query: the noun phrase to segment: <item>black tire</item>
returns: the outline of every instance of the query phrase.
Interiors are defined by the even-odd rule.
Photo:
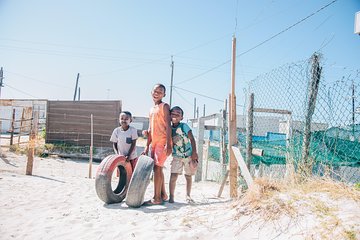
[[[95,187],[98,197],[107,204],[116,203],[122,202],[126,196],[128,186],[131,178],[132,172],[131,163],[127,162],[124,156],[116,155],[110,155],[103,159],[101,163],[97,169],[95,181]],[[112,190],[111,184],[111,180],[113,173],[118,168],[120,173],[119,181],[115,190]]]
[[[150,182],[150,176],[154,166],[154,160],[151,158],[147,156],[143,155],[141,155],[138,159],[137,163],[131,178],[128,189],[125,203],[130,207],[138,208],[139,207],[144,203],[144,197],[146,189]]]

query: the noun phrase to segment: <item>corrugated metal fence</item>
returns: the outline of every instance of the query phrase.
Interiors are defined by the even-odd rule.
[[[47,108],[46,135],[46,143],[61,143],[72,144],[78,146],[90,146],[91,130],[91,113],[93,116],[93,141],[94,147],[109,147],[109,140],[113,130],[118,126],[118,118],[121,111],[121,101],[48,101]]]

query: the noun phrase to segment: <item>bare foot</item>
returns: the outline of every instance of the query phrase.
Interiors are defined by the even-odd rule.
[[[168,202],[169,198],[167,194],[162,194],[162,197],[161,195],[162,200],[166,202],[167,200]]]
[[[170,199],[169,198],[167,194],[163,194],[161,195],[162,201],[166,202]],[[152,199],[154,200],[155,198],[153,195]]]
[[[189,204],[195,203],[195,201],[189,196],[186,197],[186,202]]]
[[[151,200],[146,201],[141,205],[143,206],[147,206],[158,205],[162,205],[165,204],[161,201],[158,202],[153,200],[152,198]]]

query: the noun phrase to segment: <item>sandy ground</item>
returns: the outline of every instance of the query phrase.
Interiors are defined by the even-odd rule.
[[[35,158],[32,176],[25,176],[26,156],[3,152],[0,163],[0,239],[113,239],[117,238],[132,239],[301,239],[323,239],[322,235],[330,237],[327,239],[359,239],[359,232],[360,209],[358,203],[349,202],[340,209],[349,233],[342,233],[336,238],[332,238],[331,232],[324,235],[318,228],[319,222],[309,213],[294,219],[286,216],[275,222],[264,221],[257,215],[245,213],[242,216],[236,201],[229,199],[229,185],[225,186],[222,199],[216,197],[220,185],[213,182],[202,182],[193,184],[192,196],[195,204],[187,204],[185,200],[185,179],[180,175],[176,191],[176,203],[137,208],[130,208],[124,203],[105,205],[96,195],[94,177],[98,163],[94,163],[92,170],[94,178],[88,179],[88,161],[53,158]],[[151,181],[144,198],[149,200],[153,193],[153,185]],[[168,168],[165,170],[167,187],[168,185]]]

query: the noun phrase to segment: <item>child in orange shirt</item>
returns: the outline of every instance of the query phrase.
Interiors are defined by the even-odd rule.
[[[165,96],[166,89],[163,84],[156,84],[153,88],[151,93],[154,105],[150,110],[150,116],[149,120],[150,122],[148,132],[148,137],[147,146],[145,147],[144,154],[147,155],[149,150],[149,146],[151,143],[151,156],[154,160],[154,198],[146,202],[145,201],[145,205],[157,205],[161,204],[168,199],[165,188],[163,168],[166,159],[172,152],[171,133],[170,106],[166,103],[162,102],[162,100]]]

